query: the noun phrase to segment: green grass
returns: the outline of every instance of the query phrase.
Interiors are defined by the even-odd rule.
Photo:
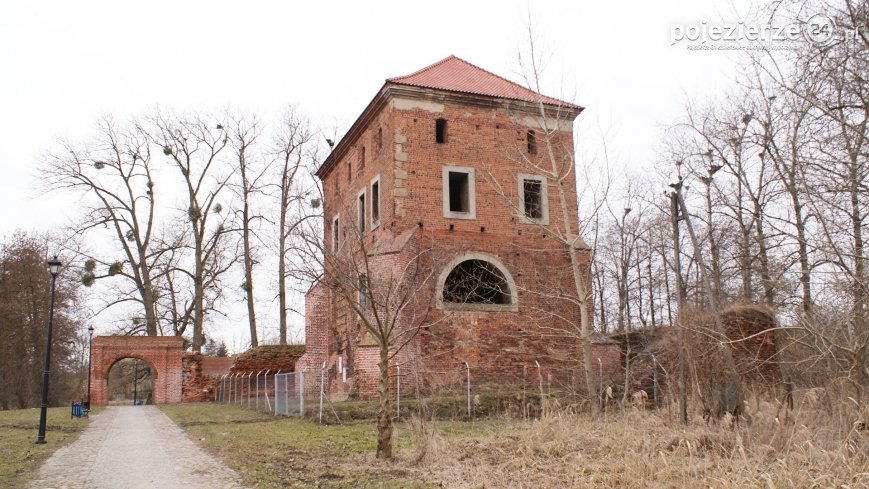
[[[318,487],[335,488],[420,488],[437,487],[412,470],[389,462],[382,462],[374,459],[376,436],[374,424],[370,421],[349,422],[342,425],[321,425],[306,419],[276,417],[239,407],[210,404],[183,404],[160,407],[164,412],[188,433],[190,437],[241,474],[245,481],[257,488],[310,487],[318,483]],[[395,432],[396,452],[407,453],[413,449],[416,438],[408,424],[398,423]]]
[[[39,409],[32,409],[0,411],[0,488],[15,488],[24,487],[29,480],[35,477],[41,464],[58,449],[76,439],[90,421],[86,419],[70,419],[70,407],[60,407],[48,409],[46,433],[46,444],[35,444],[38,431]]]

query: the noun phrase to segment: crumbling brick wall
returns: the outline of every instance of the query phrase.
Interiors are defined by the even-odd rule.
[[[235,359],[234,357],[218,357],[204,356],[199,353],[188,353],[184,354],[182,361],[183,374],[182,385],[182,394],[183,402],[207,402],[215,400],[217,378],[229,373]]]

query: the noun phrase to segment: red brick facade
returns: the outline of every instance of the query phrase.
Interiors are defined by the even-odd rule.
[[[555,382],[583,383],[579,334],[580,315],[568,251],[558,236],[565,236],[565,220],[576,234],[578,223],[573,153],[572,122],[582,109],[571,104],[545,106],[545,117],[541,116],[541,106],[521,99],[405,85],[388,81],[317,172],[323,182],[327,278],[338,274],[329,268],[329,255],[365,253],[370,276],[399,275],[418,261],[420,250],[425,250],[425,266],[430,268],[429,284],[414,293],[425,305],[403,309],[399,325],[410,328],[424,326],[391,363],[390,373],[409,374],[426,386],[448,385],[462,379],[466,361],[477,382],[519,381],[530,366],[545,365]],[[331,393],[370,396],[377,390],[379,348],[361,326],[357,314],[338,293],[319,282],[306,295],[306,352],[299,362],[299,369],[318,368],[327,361]],[[509,302],[499,306],[457,305],[444,300],[444,284],[451,271],[465,260],[478,260],[499,270],[509,287]],[[543,216],[532,222],[528,217],[523,183],[541,181]],[[478,68],[459,66],[459,71],[486,84],[504,81]],[[589,251],[579,239],[573,246],[587,278]],[[358,239],[360,195],[364,197],[365,208],[362,238]],[[470,190],[454,196],[444,186],[466,183]],[[559,197],[559,184],[563,188],[568,214],[565,219]],[[449,171],[463,180],[451,185]],[[373,202],[378,202],[378,219],[375,224]],[[566,175],[560,182],[552,174]]]

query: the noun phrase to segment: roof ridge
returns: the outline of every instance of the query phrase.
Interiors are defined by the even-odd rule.
[[[482,95],[500,97],[534,103],[559,106],[582,110],[582,108],[574,103],[546,95],[472,63],[452,54],[445,58],[407,75],[387,78],[386,83],[432,88]],[[449,81],[443,83],[435,80],[446,73],[450,73],[447,78],[452,77],[457,69],[469,73],[478,73],[477,78],[471,76],[473,86],[466,85],[462,88],[461,83],[457,85]],[[489,84],[493,83],[501,86],[486,86],[485,78],[490,80]],[[454,62],[448,66],[443,66],[450,62]]]
[[[465,61],[460,58],[452,54],[449,55],[449,56],[416,71],[412,73],[406,75],[391,77],[386,79],[387,82],[393,82],[396,80],[408,78],[412,77],[421,73],[425,71],[440,65],[454,58],[460,61]]]
[[[523,90],[529,91],[533,93],[538,97],[542,99],[545,98],[553,98],[544,95],[530,88],[508,79],[505,77],[469,62],[461,58],[453,56],[458,60],[462,62],[487,73],[488,74],[500,79]]]

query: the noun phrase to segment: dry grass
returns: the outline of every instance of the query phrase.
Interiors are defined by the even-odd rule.
[[[41,463],[49,457],[59,448],[75,440],[89,423],[89,419],[70,419],[70,407],[65,407],[49,408],[47,417],[46,438],[47,443],[38,445],[34,443],[36,439],[38,430],[39,409],[29,409],[0,411],[0,488],[13,488],[24,487],[28,480],[35,476]]]
[[[205,405],[172,407],[166,410],[197,440],[243,473],[254,487],[430,487],[468,488],[645,487],[783,488],[806,487],[869,488],[869,408],[848,398],[838,401],[820,388],[798,393],[793,411],[787,414],[776,401],[753,397],[749,401],[752,423],[731,424],[728,420],[708,427],[696,413],[690,426],[682,427],[672,410],[647,411],[637,407],[611,411],[596,420],[565,407],[548,406],[542,419],[531,421],[497,418],[469,422],[447,421],[397,423],[396,427],[397,459],[390,464],[374,460],[374,429],[372,421],[322,427],[308,420],[276,418],[226,406]]]
[[[421,466],[427,478],[455,488],[499,487],[754,487],[774,488],[817,487],[869,488],[869,422],[869,407],[860,408],[850,400],[843,401],[851,407],[839,406],[852,414],[848,419],[832,417],[823,400],[810,392],[801,399],[789,418],[775,418],[778,407],[775,403],[753,400],[759,409],[753,414],[753,422],[734,425],[726,421],[710,427],[697,418],[691,426],[684,427],[661,411],[649,412],[634,408],[594,421],[586,415],[572,414],[562,410],[533,423],[517,423],[510,429],[471,439],[438,440],[427,452]]]

